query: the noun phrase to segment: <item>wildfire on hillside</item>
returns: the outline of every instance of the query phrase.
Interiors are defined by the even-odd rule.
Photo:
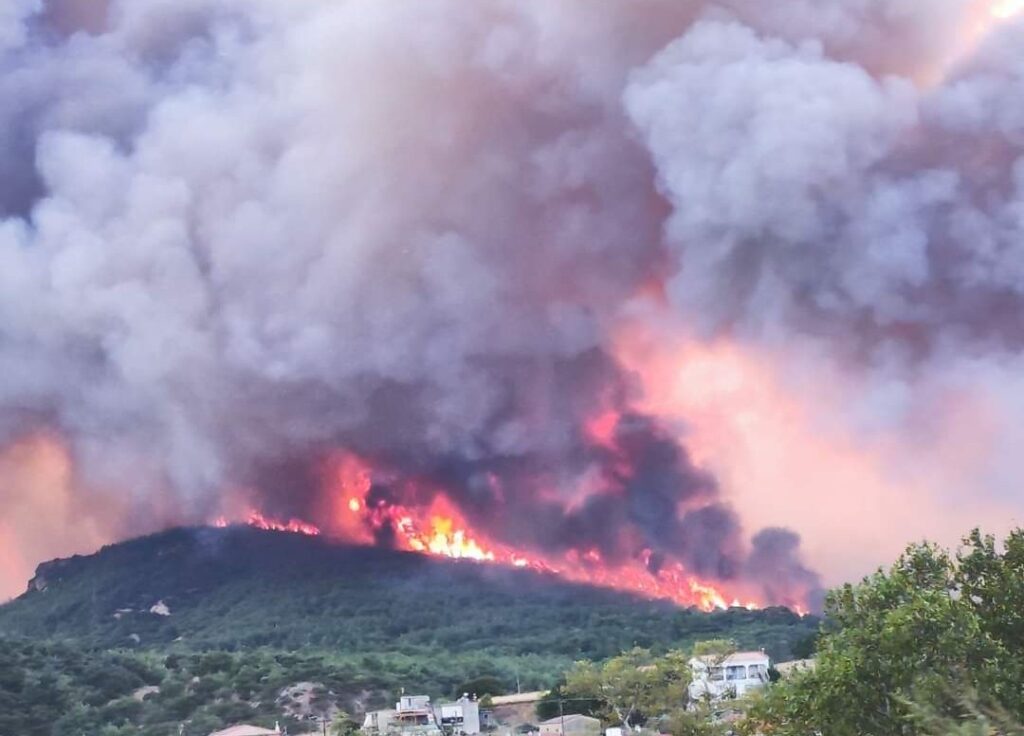
[[[244,519],[245,524],[262,530],[295,533],[310,536],[318,536],[322,533],[319,528],[314,525],[295,519],[284,521],[269,518],[257,511],[251,511]],[[220,528],[224,528],[232,524],[226,517],[221,516],[214,521],[213,526]]]
[[[560,556],[525,551],[496,541],[473,529],[466,519],[443,493],[434,493],[425,506],[411,506],[375,496],[369,468],[352,455],[345,455],[336,466],[334,515],[323,528],[297,519],[279,520],[253,510],[241,522],[260,529],[328,537],[351,543],[375,544],[413,553],[543,572],[570,581],[627,592],[653,599],[662,599],[707,611],[732,607],[760,608],[760,604],[746,597],[742,601],[719,584],[703,580],[691,574],[678,562],[653,563],[654,553],[649,549],[641,549],[635,559],[627,563],[606,561],[598,549],[571,549]],[[221,516],[214,524],[220,528],[233,523]]]

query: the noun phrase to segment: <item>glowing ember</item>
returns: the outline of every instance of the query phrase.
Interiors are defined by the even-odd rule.
[[[246,522],[251,526],[266,530],[280,531],[304,534],[310,536],[317,536],[321,533],[319,528],[313,525],[294,519],[283,522],[267,518],[258,512],[252,512]]]
[[[287,521],[282,521],[269,518],[257,511],[252,511],[248,515],[244,523],[252,527],[270,531],[275,531],[302,534],[309,536],[318,536],[322,533],[319,528],[314,525],[295,519],[291,519]],[[229,526],[234,522],[230,522],[222,516],[213,521],[213,527],[224,528]]]

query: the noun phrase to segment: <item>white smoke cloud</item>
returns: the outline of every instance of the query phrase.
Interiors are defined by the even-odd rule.
[[[12,0],[0,8],[0,52],[5,52],[23,45],[27,36],[25,24],[26,18],[38,11],[41,5],[41,0]]]
[[[665,235],[682,265],[670,289],[676,305],[711,332],[733,327],[758,333],[829,332],[873,353],[905,348],[911,357],[933,352],[946,339],[979,343],[998,341],[1017,351],[1021,334],[1015,307],[1021,296],[1015,256],[1021,238],[1012,214],[1017,198],[1017,107],[995,102],[1013,97],[1024,56],[1004,43],[940,87],[923,93],[902,78],[872,76],[862,67],[828,58],[817,43],[795,45],[761,37],[737,23],[705,23],[694,27],[635,76],[624,99],[650,146],[663,190],[674,206]],[[1007,37],[1020,38],[1011,27]]]
[[[650,143],[664,190],[676,208],[667,225],[667,239],[680,251],[684,266],[671,286],[674,299],[712,329],[728,325],[740,307],[758,319],[771,321],[777,311],[791,309],[801,290],[792,286],[817,282],[822,260],[845,272],[842,251],[832,246],[846,223],[855,218],[859,227],[872,228],[853,212],[867,195],[869,173],[916,122],[915,92],[909,83],[898,79],[875,80],[863,68],[825,58],[819,44],[795,45],[759,37],[750,29],[735,23],[703,23],[693,28],[636,75],[626,94],[626,106]],[[879,222],[884,239],[858,239],[871,245],[858,251],[855,257],[872,259],[882,292],[890,291],[894,281],[921,277],[921,243],[904,241]],[[876,207],[881,218],[887,218],[885,193]]]

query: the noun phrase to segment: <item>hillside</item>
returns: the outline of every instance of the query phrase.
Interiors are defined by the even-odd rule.
[[[385,703],[398,688],[449,695],[470,677],[493,676],[513,688],[517,678],[524,689],[549,688],[575,659],[602,659],[636,645],[660,650],[689,646],[696,640],[726,636],[747,647],[764,647],[778,659],[789,657],[793,644],[806,639],[818,623],[783,609],[722,611],[710,614],[562,581],[549,575],[378,549],[337,545],[315,537],[236,527],[179,529],[107,547],[95,554],[42,564],[25,595],[0,608],[0,671],[0,733],[48,733],[3,717],[22,718],[31,706],[23,694],[49,692],[36,680],[51,667],[55,684],[48,712],[79,729],[112,723],[151,724],[146,730],[124,730],[117,733],[176,733],[176,723],[197,719],[201,726],[278,713],[281,690],[301,682],[316,683],[322,699],[351,711]],[[130,696],[144,687],[161,688],[142,702]],[[6,683],[36,683],[7,688]]]
[[[777,657],[787,656],[790,643],[815,625],[781,609],[752,612],[741,609],[706,614],[603,589],[568,583],[549,575],[372,548],[342,546],[314,537],[237,527],[180,529],[107,547],[96,554],[42,564],[25,595],[0,608],[0,635],[66,639],[91,647],[161,647],[175,642],[193,649],[285,648],[327,648],[338,651],[407,654],[486,652],[508,656],[554,657],[564,660],[607,657],[633,645],[665,647],[727,632],[745,644],[763,646]]]

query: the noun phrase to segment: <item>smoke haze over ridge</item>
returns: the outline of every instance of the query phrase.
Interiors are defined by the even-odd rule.
[[[18,590],[34,560],[174,523],[207,521],[238,493],[275,514],[308,515],[321,508],[322,468],[339,449],[369,460],[393,494],[449,494],[473,524],[529,548],[594,547],[611,560],[649,548],[712,580],[756,580],[763,592],[817,588],[816,568],[830,581],[864,572],[917,535],[952,541],[965,524],[1005,522],[1020,510],[1017,413],[1024,328],[1024,158],[1024,47],[1016,21],[984,27],[991,3],[968,0],[854,0],[762,2],[427,2],[178,0],[43,3],[16,0],[0,10],[0,424],[0,501],[5,509],[0,559],[7,593]],[[45,550],[28,542],[45,530],[62,541]]]

